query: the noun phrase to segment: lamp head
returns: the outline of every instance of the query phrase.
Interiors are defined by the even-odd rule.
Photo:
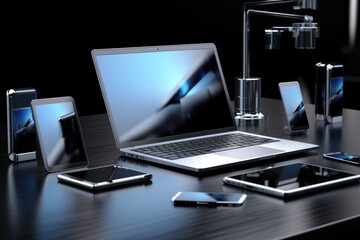
[[[302,9],[311,9],[316,10],[317,8],[317,0],[297,0],[293,7],[293,9],[297,10]]]
[[[265,49],[280,49],[280,38],[282,33],[287,32],[292,32],[292,34],[295,39],[295,49],[316,49],[316,40],[319,36],[319,29],[317,23],[307,22],[303,22],[301,23],[293,23],[292,27],[274,27],[265,30]]]
[[[319,28],[317,27],[317,23],[306,23],[302,22],[304,23],[293,23],[293,36],[295,39],[295,48],[298,49],[315,49],[316,45],[316,40],[319,36]]]

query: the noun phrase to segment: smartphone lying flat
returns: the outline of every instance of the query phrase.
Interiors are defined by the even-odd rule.
[[[97,191],[95,190],[107,189],[111,187],[136,183],[149,183],[152,178],[151,174],[136,170],[119,166],[120,165],[109,165],[105,166],[96,168],[79,170],[70,172],[60,173],[57,177],[60,182],[66,183],[84,188],[90,190]]]
[[[360,156],[358,155],[342,152],[330,152],[332,153],[327,153],[323,154],[324,157],[328,159],[339,161],[352,164],[359,166],[360,166]]]
[[[177,192],[172,198],[172,202],[176,205],[190,205],[194,206],[198,205],[219,206],[238,206],[242,205],[245,201],[247,196],[246,194],[238,193],[233,193],[211,192]]]

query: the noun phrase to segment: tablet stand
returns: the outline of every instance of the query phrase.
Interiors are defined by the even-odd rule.
[[[307,133],[307,129],[299,130],[290,130],[292,129],[288,126],[284,126],[284,129],[283,130],[284,134],[292,136],[297,135],[305,135]]]
[[[40,144],[38,138],[37,139],[37,145],[36,154],[37,168],[37,172],[41,175],[47,175],[49,172],[46,170],[44,162],[41,151]]]

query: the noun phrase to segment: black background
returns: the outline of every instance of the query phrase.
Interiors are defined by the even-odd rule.
[[[227,1],[169,1],[165,2],[155,1],[139,1],[108,3],[104,2],[77,4],[64,2],[40,4],[31,2],[25,4],[11,3],[2,11],[8,16],[2,15],[2,77],[0,90],[3,94],[0,109],[2,113],[0,122],[6,122],[6,90],[10,88],[33,87],[38,91],[38,98],[65,96],[74,96],[80,116],[105,112],[103,100],[90,54],[91,50],[97,48],[104,48],[209,42],[214,42],[217,46],[230,96],[233,97],[233,78],[242,74],[242,1]],[[273,26],[289,26],[292,22],[286,19],[257,15],[251,16],[250,75],[262,77],[262,97],[280,98],[277,82],[298,80],[305,94],[304,99],[308,102],[314,102],[315,63],[322,61],[342,63],[345,68],[345,77],[360,78],[360,59],[359,29],[357,33],[357,45],[354,50],[348,48],[348,1],[336,0],[318,0],[318,10],[304,10],[296,11],[288,4],[260,7],[264,10],[313,15],[320,28],[320,36],[315,50],[302,50],[294,49],[294,39],[289,35],[283,35],[281,50],[264,50],[264,29]],[[350,107],[358,107],[360,103],[354,103],[347,97],[346,104]]]

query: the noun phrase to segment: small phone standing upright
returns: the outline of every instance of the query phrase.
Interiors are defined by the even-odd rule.
[[[299,82],[295,81],[288,82],[283,82],[279,83],[279,88],[285,112],[287,118],[288,126],[285,126],[284,133],[292,135],[297,134],[304,134],[309,128],[309,124],[303,100],[300,86]]]
[[[24,88],[20,89],[11,89],[7,90],[6,94],[7,108],[7,128],[8,150],[8,156],[11,161],[18,162],[36,159],[36,147],[37,149],[36,137],[34,121],[31,108],[31,101],[37,98],[37,91],[33,88]]]

